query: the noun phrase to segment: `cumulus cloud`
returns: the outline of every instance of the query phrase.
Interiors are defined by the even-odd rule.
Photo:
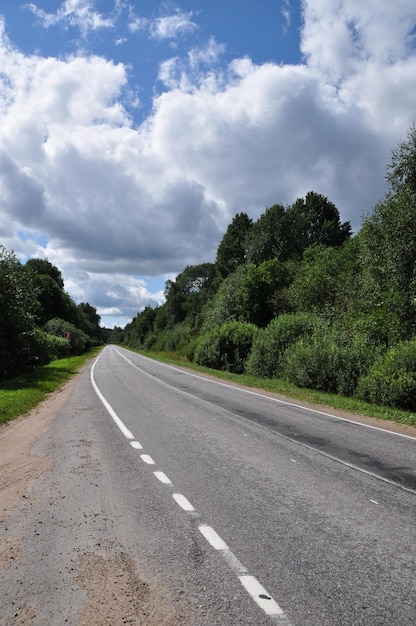
[[[214,260],[220,237],[236,212],[245,211],[254,218],[276,201],[288,205],[311,190],[327,195],[338,207],[343,221],[350,220],[357,230],[363,217],[385,193],[384,176],[391,149],[405,136],[416,111],[416,54],[412,38],[415,24],[412,0],[380,6],[375,0],[365,3],[354,0],[338,0],[330,5],[322,0],[305,0],[301,43],[305,61],[300,65],[255,64],[248,58],[236,59],[227,65],[220,63],[224,50],[212,37],[204,47],[192,47],[185,56],[166,60],[160,67],[159,77],[165,89],[153,98],[153,109],[141,125],[136,125],[127,112],[129,97],[129,68],[98,56],[79,55],[62,59],[23,54],[13,47],[2,30],[0,43],[0,233],[5,246],[12,245],[21,255],[46,256],[62,270],[67,288],[79,298],[100,306],[99,311],[130,317],[146,304],[162,300],[160,289],[152,293],[142,276],[173,276],[187,265]],[[174,38],[195,28],[191,14],[177,13],[154,23],[153,37]],[[61,10],[79,16],[83,7],[90,15],[93,3],[74,0],[63,4]]]

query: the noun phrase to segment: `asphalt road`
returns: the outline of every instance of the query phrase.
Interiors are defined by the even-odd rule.
[[[30,624],[75,624],[86,596],[73,576],[83,555],[101,552],[126,554],[133,559],[154,596],[183,612],[179,623],[207,626],[279,624],[283,626],[413,626],[416,622],[416,440],[313,411],[146,359],[119,347],[107,346],[93,365],[82,373],[72,398],[37,445],[37,452],[50,456],[54,469],[34,487],[31,513],[18,520],[27,538],[23,566],[14,568],[3,587],[4,596],[18,603],[28,593],[36,607],[36,620]],[[159,624],[166,622],[150,615],[136,623]]]

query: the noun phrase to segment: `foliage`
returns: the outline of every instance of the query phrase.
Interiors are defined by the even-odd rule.
[[[372,214],[364,219],[363,227],[359,234],[360,248],[360,258],[362,269],[362,313],[374,316],[386,342],[391,345],[412,335],[416,328],[416,197],[407,186],[401,186],[394,195],[388,195],[386,199],[376,206]]]
[[[235,321],[247,321],[247,313],[245,305],[245,298],[243,286],[247,272],[247,265],[242,265],[224,279],[212,300],[211,304],[206,314],[205,321],[202,328],[202,332],[206,332],[214,326],[220,326],[226,322]]]
[[[176,324],[181,322],[187,317],[191,320],[194,327],[199,328],[201,324],[200,316],[204,305],[214,292],[214,281],[216,273],[215,265],[211,263],[203,263],[203,264],[192,266],[188,266],[176,277],[175,281],[168,280],[165,287],[166,307],[166,316],[167,326],[171,328]]]
[[[268,208],[258,219],[252,226],[247,242],[247,261],[256,265],[272,259],[280,259],[284,245],[284,230],[282,227],[282,220],[285,213],[284,207],[279,203]]]
[[[255,325],[236,321],[226,323],[221,326],[217,326],[201,337],[195,352],[195,361],[199,364],[216,369],[229,371],[236,373],[242,373],[247,359],[258,330]]]
[[[238,213],[233,219],[226,231],[217,249],[216,262],[216,270],[219,276],[223,279],[236,270],[240,265],[244,264],[246,260],[247,244],[248,237],[252,227],[252,220],[248,217],[246,213]]]
[[[412,411],[416,411],[416,340],[413,339],[396,344],[376,360],[366,376],[360,379],[357,390],[357,396],[362,399],[374,403],[406,409]]]
[[[408,133],[407,140],[400,143],[397,147],[392,150],[392,157],[391,162],[387,168],[387,173],[386,178],[391,187],[394,192],[398,191],[400,187],[406,186],[410,189],[411,193],[416,194],[416,126],[413,124]]]
[[[31,368],[34,364],[26,362],[34,340],[32,334],[35,324],[35,316],[37,305],[36,297],[37,293],[31,275],[22,265],[13,252],[8,251],[0,245],[0,379],[9,378],[17,373]]]
[[[381,347],[373,344],[367,335],[341,327],[319,324],[311,336],[304,336],[286,350],[284,357],[283,373],[291,382],[301,387],[305,387],[332,393],[338,393],[351,396],[355,393],[360,377],[366,374],[374,359],[381,352]]]
[[[68,352],[68,343],[63,337],[63,332],[69,331],[71,335],[71,348],[74,353],[79,354],[91,346],[102,342],[102,330],[99,326],[100,318],[95,308],[87,303],[81,303],[78,307],[65,291],[61,271],[45,259],[29,259],[24,266],[17,258],[15,254],[0,246],[0,380],[7,379],[45,364],[54,359],[59,358]]]
[[[348,239],[343,245],[336,248],[322,245],[314,245],[306,249],[293,281],[289,289],[289,300],[295,311],[313,311],[329,317],[343,315],[352,302],[357,299],[357,281],[359,277],[360,267],[358,259],[358,239]]]
[[[249,374],[255,376],[261,376],[267,378],[272,378],[280,376],[282,372],[285,351],[302,336],[306,335],[310,335],[319,322],[317,317],[308,313],[300,313],[296,314],[291,314],[281,315],[273,319],[268,326],[257,334],[247,361],[245,371]]]
[[[289,286],[289,272],[287,267],[275,258],[261,263],[258,267],[251,263],[248,267],[247,272],[244,278],[242,288],[244,307],[246,311],[246,320],[262,328],[266,326],[276,314],[284,312],[285,308],[285,297],[278,297]]]
[[[68,322],[59,318],[54,318],[46,323],[45,328],[46,332],[50,335],[65,339],[68,343],[68,347],[71,354],[78,355],[82,354],[85,351],[95,345],[87,335],[80,329]],[[67,333],[69,335],[67,340],[64,338]]]

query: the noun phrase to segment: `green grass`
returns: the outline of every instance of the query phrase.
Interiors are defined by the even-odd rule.
[[[136,352],[157,360],[215,376],[217,378],[242,385],[275,393],[294,400],[298,400],[359,415],[369,416],[383,420],[388,420],[407,425],[416,426],[416,413],[390,407],[374,405],[354,398],[308,389],[300,388],[282,379],[266,379],[249,376],[244,374],[240,375],[207,368],[188,361],[186,358],[173,353],[157,353],[132,349]]]
[[[75,375],[86,362],[98,353],[101,348],[97,347],[84,354],[54,361],[47,365],[36,369],[30,372],[0,383],[0,424],[11,420],[30,411],[50,394],[58,389],[68,380]]]

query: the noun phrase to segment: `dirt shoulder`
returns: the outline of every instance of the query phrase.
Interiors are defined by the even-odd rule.
[[[53,419],[59,411],[68,401],[75,386],[78,377],[74,377],[58,390],[52,394],[27,415],[11,421],[0,427],[0,515],[3,520],[7,519],[11,511],[21,500],[26,494],[29,484],[43,474],[51,466],[48,458],[32,454],[32,446],[42,433],[48,430]]]

